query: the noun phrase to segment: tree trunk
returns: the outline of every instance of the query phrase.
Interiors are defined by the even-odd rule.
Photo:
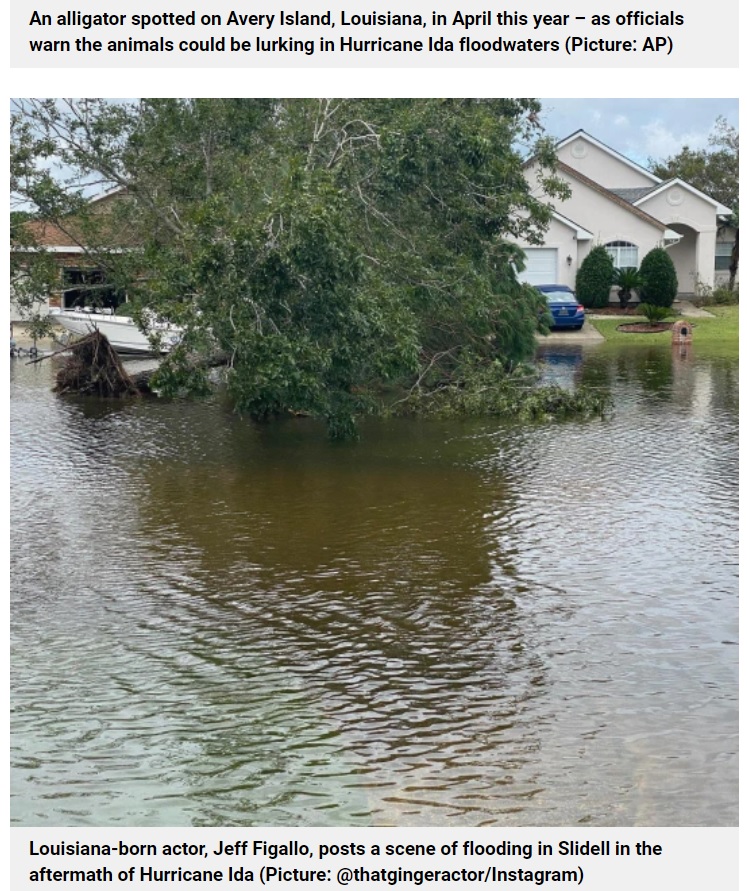
[[[729,290],[733,291],[735,287],[739,264],[739,231],[738,227],[735,231],[735,239],[731,254],[729,270]]]

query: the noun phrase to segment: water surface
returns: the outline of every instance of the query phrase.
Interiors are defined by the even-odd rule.
[[[547,355],[549,377],[569,387],[581,381],[613,391],[615,410],[609,419],[529,427],[488,421],[370,423],[357,445],[330,444],[317,424],[303,419],[256,427],[220,403],[110,403],[58,398],[50,394],[51,364],[11,363],[12,821],[22,825],[733,825],[737,824],[737,361],[639,349],[615,354],[560,351]]]

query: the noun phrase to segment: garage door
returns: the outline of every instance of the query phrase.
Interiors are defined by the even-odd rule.
[[[520,276],[521,280],[534,285],[557,283],[557,266],[558,252],[557,248],[525,248],[526,258],[526,269]]]

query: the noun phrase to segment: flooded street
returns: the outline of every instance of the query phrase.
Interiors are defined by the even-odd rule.
[[[369,422],[358,444],[330,444],[322,427],[302,418],[260,427],[236,416],[223,403],[99,402],[53,396],[51,364],[11,360],[11,565],[12,731],[11,818],[16,825],[64,826],[335,825],[737,825],[738,371],[737,358],[677,357],[667,348],[582,353],[579,348],[547,352],[548,378],[569,386],[581,382],[612,390],[615,412],[605,420],[529,426],[494,422]]]

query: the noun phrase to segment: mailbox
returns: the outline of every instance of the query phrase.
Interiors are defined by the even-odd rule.
[[[686,320],[678,319],[672,324],[672,343],[676,345],[683,344],[688,344],[692,343],[692,324]]]

